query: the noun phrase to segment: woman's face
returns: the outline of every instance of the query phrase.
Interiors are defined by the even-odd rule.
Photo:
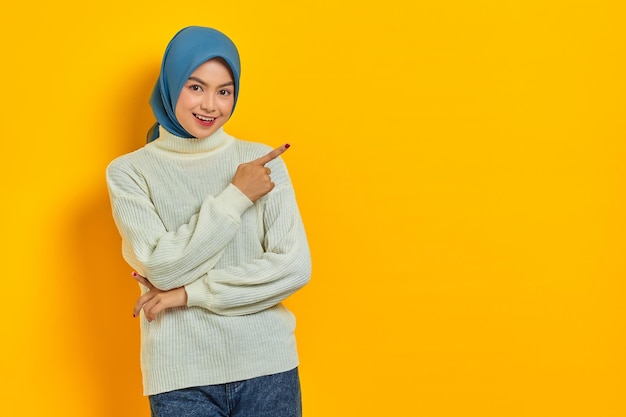
[[[234,102],[235,85],[228,67],[219,60],[212,59],[200,65],[190,76],[181,90],[175,109],[175,116],[184,129],[196,138],[206,138],[222,127],[229,118],[233,110]]]

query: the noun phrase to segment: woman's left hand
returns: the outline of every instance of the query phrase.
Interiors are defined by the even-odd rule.
[[[149,322],[155,320],[158,314],[168,308],[187,306],[187,294],[183,286],[181,287],[166,291],[161,290],[153,286],[148,279],[133,271],[133,277],[141,284],[147,287],[149,291],[139,297],[134,309],[133,317],[137,317],[142,309],[146,318]]]

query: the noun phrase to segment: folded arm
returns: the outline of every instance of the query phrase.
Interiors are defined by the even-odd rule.
[[[153,286],[163,291],[178,288],[195,281],[213,268],[238,230],[241,223],[241,215],[259,199],[271,191],[275,187],[269,175],[271,170],[264,165],[277,158],[288,149],[289,145],[285,144],[250,162],[239,165],[229,185],[216,196],[207,196],[196,213],[175,230],[168,230],[155,209],[145,178],[128,162],[116,160],[107,167],[107,180],[115,222],[123,238],[123,254],[126,261],[143,276],[148,276]]]
[[[213,268],[198,280],[185,286],[188,306],[199,306],[221,315],[238,315],[251,314],[271,307],[281,302],[308,282],[311,274],[311,259],[306,236],[291,184],[287,182],[268,195],[265,202],[263,223],[265,228],[264,245],[265,251],[260,257],[241,264],[222,268]]]
[[[241,214],[252,205],[251,201],[231,183],[218,196],[207,196],[196,213],[192,215],[186,223],[174,230],[167,230],[155,208],[144,180],[130,167],[120,164],[111,164],[107,171],[107,181],[112,205],[113,217],[123,239],[123,254],[126,261],[143,276],[150,277],[150,282],[159,289],[166,290],[183,286],[196,280],[210,270],[220,258],[226,246],[236,234],[241,221]]]

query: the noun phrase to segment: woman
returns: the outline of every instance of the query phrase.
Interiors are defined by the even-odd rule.
[[[107,178],[114,219],[121,235],[124,260],[139,273],[134,275],[143,289],[134,311],[141,319],[142,344],[141,359],[144,387],[154,417],[219,416],[301,416],[300,388],[297,370],[298,362],[294,333],[295,319],[281,302],[309,281],[311,270],[310,255],[305,233],[287,170],[279,156],[289,148],[288,144],[273,150],[264,145],[237,139],[226,133],[223,127],[235,108],[239,90],[240,64],[238,52],[232,41],[219,31],[202,27],[189,27],[180,31],[169,43],[150,103],[157,120],[144,147],[114,160],[107,169]]]

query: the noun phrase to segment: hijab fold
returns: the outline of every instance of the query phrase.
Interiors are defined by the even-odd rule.
[[[233,111],[236,104],[239,90],[240,68],[240,59],[236,46],[226,35],[212,28],[195,26],[190,26],[179,31],[172,39],[165,50],[160,73],[149,102],[157,121],[148,131],[147,142],[151,142],[159,136],[159,124],[171,133],[182,138],[194,138],[179,123],[175,115],[175,109],[180,92],[191,74],[195,71],[198,66],[213,58],[222,58],[229,66],[234,79],[235,89]]]

